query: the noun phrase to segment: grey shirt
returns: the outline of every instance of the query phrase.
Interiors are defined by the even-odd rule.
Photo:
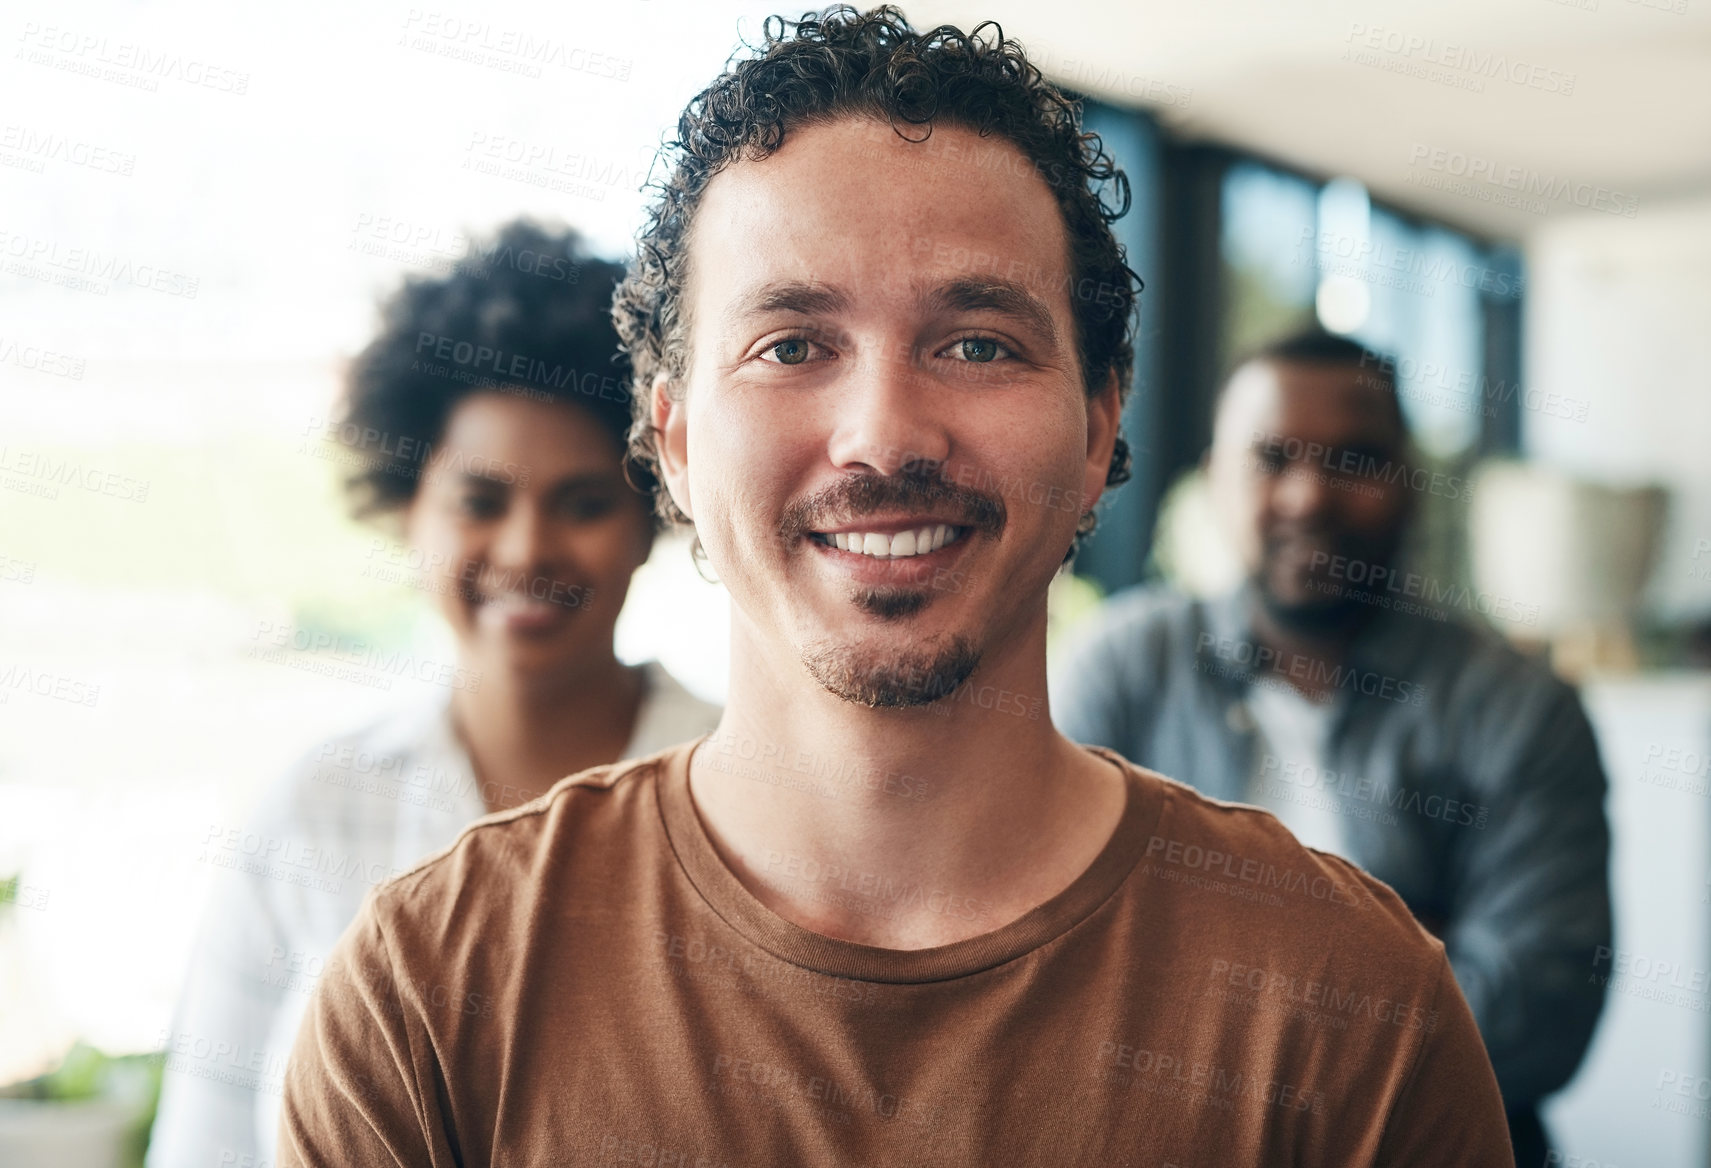
[[[1532,1104],[1570,1079],[1590,1039],[1605,993],[1593,975],[1596,948],[1612,943],[1604,774],[1590,726],[1576,694],[1542,664],[1522,656],[1494,634],[1447,620],[1380,610],[1355,639],[1345,664],[1332,669],[1312,660],[1268,661],[1249,631],[1245,591],[1206,603],[1157,589],[1138,589],[1115,595],[1053,670],[1053,719],[1071,740],[1106,746],[1218,799],[1241,801],[1253,776],[1287,797],[1332,802],[1342,819],[1348,858],[1393,887],[1417,916],[1440,935],[1488,1049],[1507,1105]],[[1273,757],[1257,741],[1244,699],[1250,686],[1288,684],[1267,669],[1316,673],[1336,689],[1328,739],[1319,761]]]

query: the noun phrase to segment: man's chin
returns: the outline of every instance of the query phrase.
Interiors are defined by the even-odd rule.
[[[1315,589],[1310,579],[1279,587],[1261,582],[1256,591],[1267,614],[1276,625],[1303,634],[1320,634],[1340,630],[1359,618],[1360,612],[1359,604]]]
[[[885,652],[864,646],[820,642],[807,646],[802,653],[803,666],[827,691],[845,701],[873,708],[909,708],[925,706],[950,696],[973,673],[981,658],[978,649],[965,637],[954,635],[915,643],[900,651]]]
[[[851,598],[856,607],[866,614],[889,620],[901,619],[919,613],[934,599],[930,590],[923,588],[885,587],[861,588],[852,594]]]

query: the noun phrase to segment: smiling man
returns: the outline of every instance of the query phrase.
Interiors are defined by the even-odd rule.
[[[283,1162],[403,1164],[1509,1164],[1497,1087],[1442,950],[1389,890],[1343,861],[1304,849],[1267,813],[1213,801],[1055,732],[1045,698],[1046,593],[1107,487],[1126,478],[1127,452],[1117,432],[1136,290],[1097,190],[1127,191],[1065,101],[995,29],[912,31],[895,10],[771,22],[765,43],[691,103],[616,312],[642,396],[631,456],[659,479],[661,514],[689,524],[732,598],[730,703],[716,733],[647,760],[572,775],[535,803],[477,824],[441,855],[376,892],[330,966],[291,1060],[282,1133]]]

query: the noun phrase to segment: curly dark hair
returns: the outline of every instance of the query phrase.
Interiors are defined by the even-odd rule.
[[[689,103],[662,154],[668,176],[652,185],[656,198],[638,235],[637,254],[614,300],[613,315],[633,368],[635,413],[628,443],[633,475],[653,480],[656,511],[668,522],[688,521],[659,483],[656,434],[649,415],[650,388],[661,371],[680,393],[688,347],[683,296],[690,259],[685,241],[710,180],[737,159],[762,160],[779,149],[792,128],[848,117],[881,119],[910,141],[925,141],[938,121],[1013,142],[1056,197],[1070,242],[1071,290],[1080,360],[1088,393],[1098,392],[1115,371],[1120,398],[1126,398],[1132,373],[1134,312],[1141,285],[1109,225],[1130,209],[1130,186],[1095,134],[1081,132],[1079,104],[1050,84],[994,21],[982,23],[966,34],[949,24],[918,34],[894,5],[863,12],[842,4],[792,21],[773,15],[764,24],[764,40]],[[1106,480],[1113,487],[1130,478],[1130,447],[1119,433]],[[1089,511],[1078,524],[1076,544],[1094,529],[1095,519]],[[1109,207],[1100,193],[1107,186],[1116,193]]]
[[[343,447],[344,487],[350,511],[356,519],[391,520],[410,502],[456,405],[467,396],[492,391],[584,409],[612,436],[618,458],[624,455],[632,413],[630,372],[609,312],[614,291],[625,271],[621,264],[589,256],[577,231],[518,219],[503,226],[491,238],[474,240],[460,262],[444,275],[410,277],[380,305],[380,331],[349,364],[339,410],[327,433]],[[625,467],[638,491],[651,495],[654,482]]]

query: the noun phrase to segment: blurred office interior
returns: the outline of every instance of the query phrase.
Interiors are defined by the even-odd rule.
[[[653,150],[685,101],[772,9],[717,0],[617,0],[592,6],[300,6],[266,21],[196,4],[22,6],[4,19],[19,50],[0,76],[0,703],[0,1085],[70,1103],[0,1098],[0,1147],[55,1147],[66,1165],[127,1163],[158,1067],[159,1049],[210,875],[201,844],[240,820],[264,784],[331,726],[357,725],[406,697],[411,677],[334,677],[315,668],[319,634],[446,656],[451,650],[419,591],[396,581],[397,549],[342,517],[327,422],[342,365],[372,329],[374,299],[408,272],[444,270],[476,234],[523,213],[576,225],[607,255],[623,256],[639,220]],[[1409,561],[1423,576],[1462,588],[1467,620],[1488,621],[1581,686],[1610,779],[1617,940],[1605,1013],[1582,1071],[1545,1111],[1567,1163],[1684,1168],[1711,1160],[1711,220],[1711,6],[1700,0],[1456,0],[1427,4],[994,0],[904,5],[916,26],[998,19],[1070,91],[1129,177],[1134,205],[1116,227],[1145,283],[1127,428],[1136,467],[1056,598],[1054,638],[1115,589],[1158,578],[1210,593],[1233,580],[1196,475],[1221,374],[1243,350],[1313,322],[1394,355],[1402,403],[1428,461],[1474,486],[1470,499],[1431,498]],[[697,575],[683,539],[661,539],[633,589],[618,635],[626,659],[655,657],[704,697],[722,695],[727,620],[720,588]],[[463,38],[473,25],[554,36],[609,64],[535,74]],[[106,62],[125,42],[207,63],[223,86]],[[70,266],[72,250],[174,275],[144,281]],[[282,629],[298,651],[258,653]]]

